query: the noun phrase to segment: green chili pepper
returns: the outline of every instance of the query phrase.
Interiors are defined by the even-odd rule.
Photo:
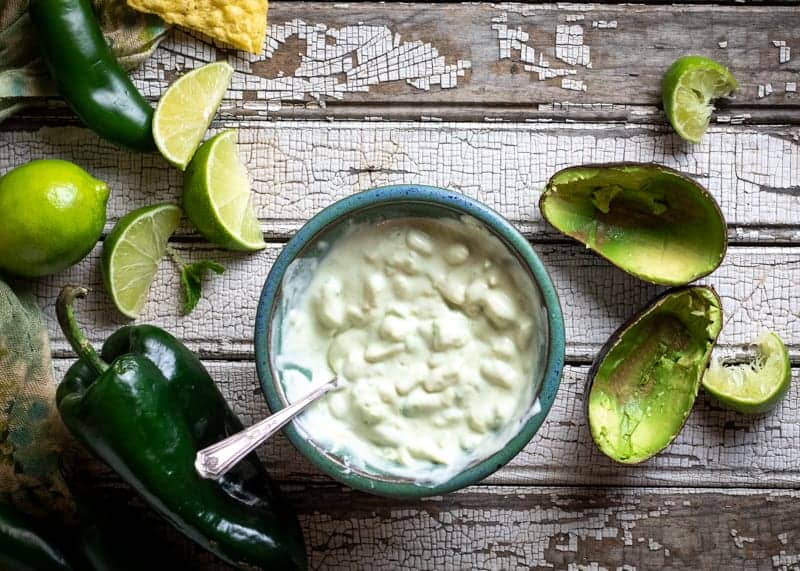
[[[7,504],[0,504],[0,569],[19,571],[68,571],[73,569],[60,549],[42,530],[37,530],[36,523]]]
[[[29,13],[35,29],[43,58],[61,94],[81,120],[94,131],[111,141],[139,151],[150,151],[156,149],[152,134],[153,109],[135,87],[126,73],[120,66],[105,40],[88,0],[30,0]]]
[[[77,438],[121,475],[157,512],[199,545],[241,569],[287,569],[306,568],[305,549],[297,519],[279,498],[257,459],[252,455],[220,481],[201,479],[194,470],[195,452],[241,429],[241,424],[232,412],[199,360],[173,336],[154,326],[125,326],[106,340],[101,356],[97,354],[79,330],[73,315],[72,301],[86,294],[86,289],[65,286],[57,302],[57,313],[62,330],[81,359],[71,367],[58,389],[57,402],[64,423]]]

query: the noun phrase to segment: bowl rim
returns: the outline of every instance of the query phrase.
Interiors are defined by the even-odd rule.
[[[322,232],[345,217],[364,209],[396,203],[424,203],[442,207],[471,216],[481,222],[525,263],[540,291],[547,318],[549,336],[546,363],[538,394],[540,411],[530,416],[517,432],[501,449],[443,482],[434,485],[373,479],[356,472],[342,470],[341,466],[309,441],[291,423],[282,429],[294,447],[317,468],[334,479],[354,489],[388,497],[413,498],[444,494],[479,482],[506,464],[523,449],[541,427],[551,408],[560,384],[565,360],[565,332],[560,302],[548,272],[528,241],[506,219],[485,204],[459,193],[433,186],[402,184],[374,188],[348,196],[326,207],[306,222],[287,243],[273,264],[263,286],[258,305],[255,323],[254,342],[257,374],[261,390],[273,414],[285,406],[277,387],[278,380],[273,374],[270,359],[270,326],[275,305],[278,300],[284,275],[291,262]]]

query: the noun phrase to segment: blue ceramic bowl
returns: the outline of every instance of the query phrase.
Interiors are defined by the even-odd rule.
[[[477,461],[444,483],[429,485],[394,476],[372,474],[346,464],[343,460],[323,449],[289,423],[284,430],[293,445],[318,468],[333,478],[355,489],[391,497],[418,497],[446,493],[478,482],[504,465],[523,449],[545,420],[559,387],[564,361],[564,327],[559,301],[547,272],[528,242],[511,224],[490,208],[461,194],[429,186],[399,185],[374,189],[350,196],[324,209],[305,224],[287,244],[272,267],[261,293],[255,325],[255,350],[258,376],[269,407],[274,412],[286,406],[287,402],[272,360],[278,346],[283,312],[281,307],[282,285],[285,273],[296,258],[321,256],[326,248],[319,248],[320,243],[331,243],[352,223],[373,222],[400,217],[442,217],[459,218],[467,215],[479,221],[514,253],[538,289],[545,314],[548,334],[543,346],[540,370],[536,372],[539,389],[531,404],[533,408],[538,397],[540,411],[531,415],[504,447],[485,459]]]

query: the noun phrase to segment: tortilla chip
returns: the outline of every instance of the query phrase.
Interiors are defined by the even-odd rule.
[[[268,0],[126,0],[129,6],[139,11],[156,14],[170,24],[198,31],[222,42],[252,53],[260,54],[266,33]]]

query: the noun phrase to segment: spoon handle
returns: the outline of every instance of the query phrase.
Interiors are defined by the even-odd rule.
[[[260,445],[311,404],[330,391],[338,387],[338,378],[334,378],[327,383],[317,388],[301,399],[246,429],[202,450],[197,453],[195,463],[195,469],[201,477],[209,479],[216,479],[222,476],[246,456]]]

